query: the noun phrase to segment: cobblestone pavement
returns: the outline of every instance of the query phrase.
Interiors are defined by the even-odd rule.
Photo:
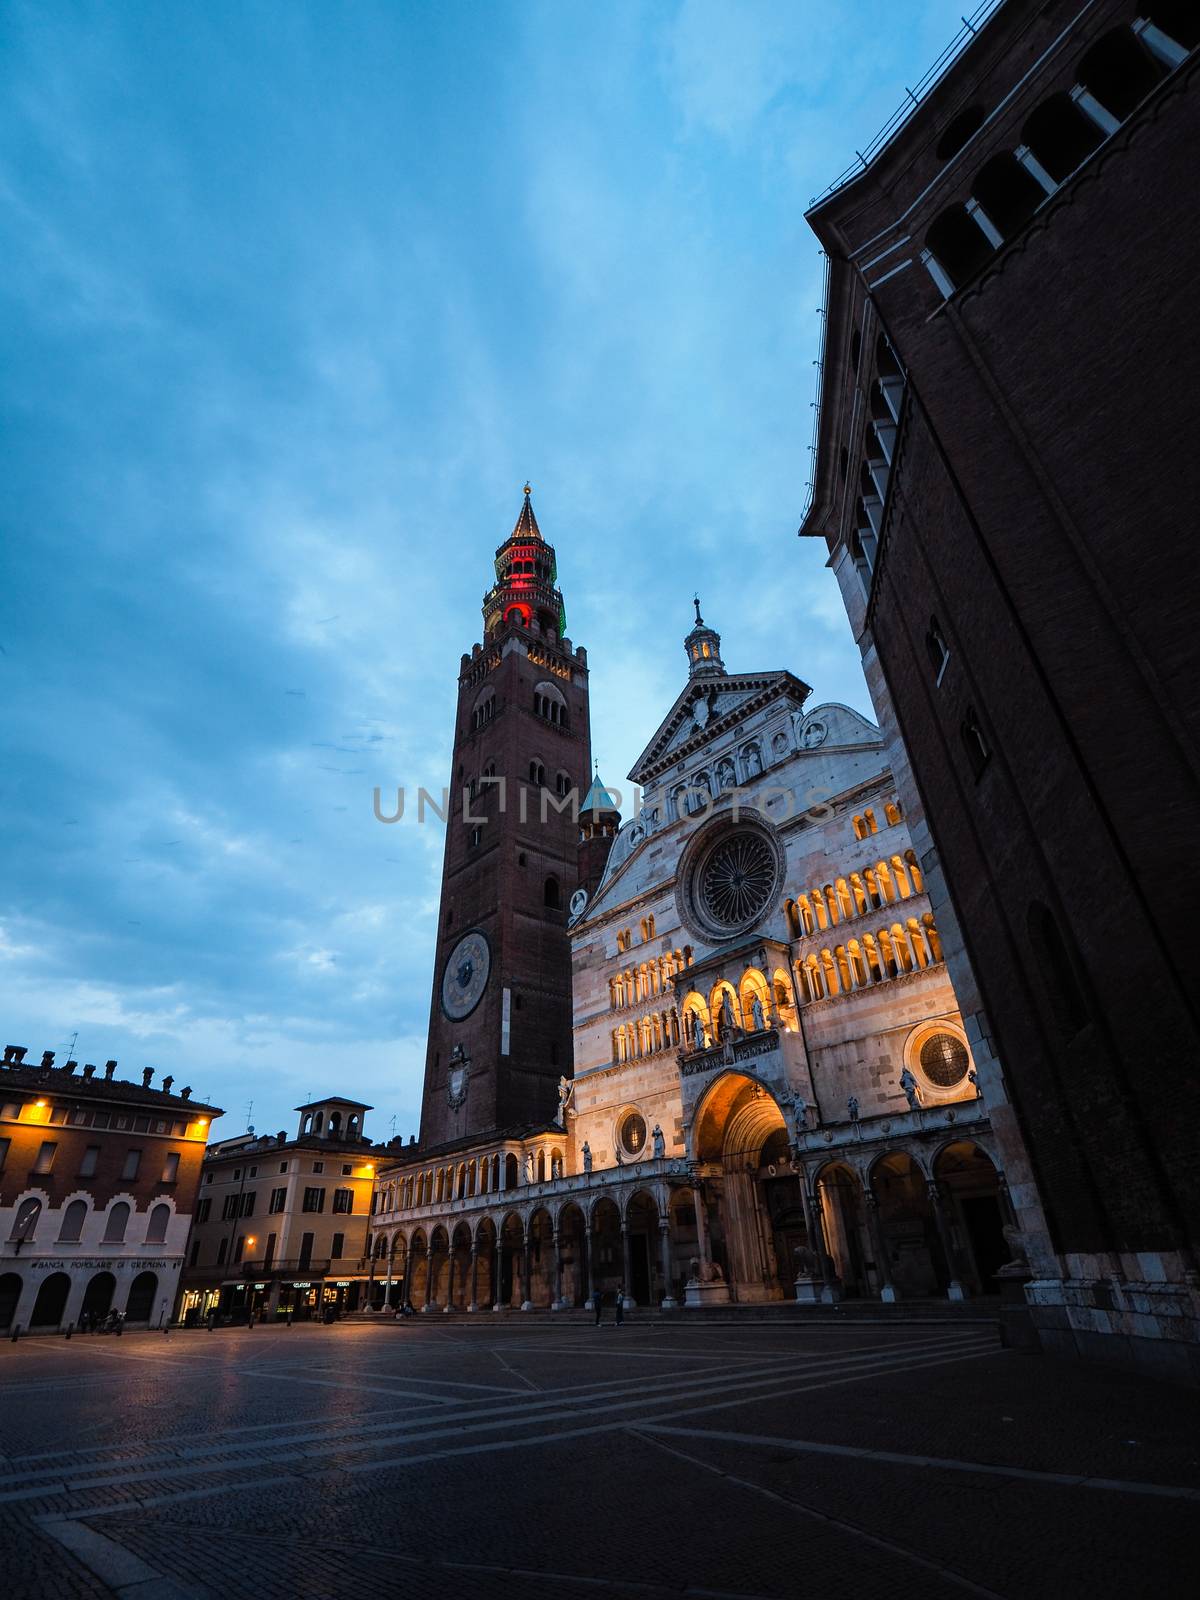
[[[0,1345],[0,1595],[6,1600],[89,1597],[445,1596],[566,1600],[589,1595],[785,1600],[801,1595],[1034,1597],[1191,1595],[1200,1498],[1200,1400],[1186,1391],[1000,1349],[989,1326],[789,1327],[630,1322],[621,1328],[519,1315],[395,1324],[39,1339]]]

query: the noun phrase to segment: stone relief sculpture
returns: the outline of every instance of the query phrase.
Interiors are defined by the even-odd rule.
[[[917,1080],[907,1065],[900,1074],[899,1083],[905,1095],[910,1109],[919,1109],[921,1105],[921,1096]]]

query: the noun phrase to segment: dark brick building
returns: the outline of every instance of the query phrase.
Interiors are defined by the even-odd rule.
[[[175,1300],[209,1129],[221,1110],[192,1100],[189,1086],[174,1094],[170,1075],[154,1088],[152,1068],[143,1072],[141,1085],[116,1079],[117,1061],[109,1061],[98,1078],[92,1064],[54,1066],[54,1052],[45,1052],[38,1066],[26,1065],[24,1047],[6,1046],[0,1072],[0,1327],[47,1332],[117,1309],[132,1323],[158,1323],[168,1317]]]
[[[809,212],[829,269],[813,501],[800,532],[826,539],[884,727],[903,741],[927,818],[926,885],[951,907],[935,906],[977,1060],[1000,1059],[1012,1102],[993,1106],[1028,1257],[1026,1297],[1043,1344],[1200,1377],[1195,1241],[1200,1223],[1198,986],[1189,936],[1200,784],[1193,509],[1200,475],[1192,436],[1198,240],[1194,169],[1200,138],[1200,19],[1193,4],[1006,3],[991,14],[876,155]]]
[[[567,909],[579,876],[580,802],[591,775],[587,654],[565,637],[565,609],[557,584],[555,551],[540,535],[528,488],[513,532],[495,553],[495,581],[483,601],[484,640],[461,658],[436,960],[427,1051],[421,1129],[422,1149],[548,1120],[556,1110],[558,1076],[571,1070],[571,996]]]

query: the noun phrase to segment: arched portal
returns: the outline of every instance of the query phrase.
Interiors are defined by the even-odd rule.
[[[548,1211],[539,1207],[530,1217],[528,1227],[530,1276],[525,1298],[538,1308],[549,1308],[555,1299],[555,1259],[552,1221]]]
[[[416,1311],[425,1303],[428,1282],[429,1264],[427,1238],[423,1230],[417,1229],[413,1235],[410,1246],[409,1275],[406,1290],[406,1300]]]
[[[658,1209],[653,1196],[643,1190],[630,1197],[626,1207],[626,1254],[628,1271],[626,1275],[625,1292],[637,1305],[648,1306],[670,1295],[670,1288],[662,1287],[656,1292],[656,1283],[662,1283],[661,1254],[658,1230]]]
[[[476,1263],[475,1268],[475,1295],[474,1302],[478,1307],[490,1309],[495,1303],[496,1227],[491,1217],[485,1217],[478,1224],[475,1236]]]
[[[42,1283],[37,1294],[29,1325],[35,1328],[58,1327],[62,1321],[70,1286],[70,1279],[67,1273],[60,1272],[49,1275]],[[113,1281],[110,1274],[100,1274],[106,1277]]]
[[[852,1299],[869,1296],[876,1283],[871,1273],[875,1265],[871,1254],[863,1186],[857,1172],[844,1163],[832,1162],[818,1174],[816,1190],[827,1254],[844,1293]]]
[[[949,1231],[961,1278],[964,1274],[973,1293],[992,1294],[1000,1292],[996,1272],[1012,1257],[1003,1233],[1005,1218],[997,1170],[985,1152],[973,1141],[959,1140],[944,1147],[935,1158],[933,1169],[949,1215]]]
[[[871,1171],[871,1189],[877,1200],[879,1227],[896,1290],[906,1299],[945,1295],[952,1275],[943,1250],[926,1176],[906,1152],[889,1153],[877,1161]]]
[[[391,1285],[387,1286],[386,1273],[384,1283],[388,1309],[394,1309],[403,1306],[408,1297],[407,1290],[408,1254],[405,1236],[402,1232],[397,1232],[392,1241],[390,1249]]]
[[[450,1243],[447,1298],[444,1303],[446,1310],[464,1310],[470,1302],[471,1234],[468,1223],[460,1221],[454,1228]]]
[[[15,1316],[22,1289],[22,1279],[17,1273],[8,1272],[0,1276],[0,1330],[6,1330],[10,1327]]]
[[[429,1245],[429,1284],[424,1304],[431,1310],[448,1304],[448,1296],[450,1269],[449,1239],[445,1228],[438,1226],[431,1231]]]
[[[500,1267],[499,1284],[500,1292],[496,1303],[502,1308],[515,1308],[520,1306],[524,1298],[522,1281],[524,1233],[521,1217],[514,1213],[510,1213],[505,1218],[501,1227],[499,1257]]]
[[[81,1308],[81,1315],[97,1318],[106,1316],[111,1306],[115,1288],[115,1277],[111,1272],[102,1271],[95,1274],[90,1280],[87,1286]]]
[[[779,1261],[772,1218],[786,1216],[792,1232],[794,1218],[803,1216],[800,1180],[792,1169],[786,1123],[775,1097],[763,1083],[745,1073],[731,1071],[721,1075],[710,1086],[695,1116],[693,1144],[697,1162],[709,1169],[705,1188],[717,1201],[711,1229],[711,1251],[738,1301],[761,1301],[789,1297],[794,1273],[790,1258]]]
[[[587,1264],[587,1234],[583,1212],[577,1204],[569,1203],[559,1212],[559,1248],[562,1265],[561,1280],[561,1303],[570,1306],[583,1306],[590,1292]]]
[[[125,1309],[126,1320],[130,1323],[150,1323],[153,1317],[154,1301],[158,1284],[157,1275],[149,1270],[136,1275],[131,1285]]]
[[[614,1303],[618,1291],[623,1285],[623,1258],[620,1214],[614,1201],[602,1196],[593,1206],[590,1221],[592,1278],[593,1291],[598,1289],[606,1303]]]

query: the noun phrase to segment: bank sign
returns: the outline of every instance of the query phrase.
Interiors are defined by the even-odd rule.
[[[59,1270],[72,1269],[89,1271],[102,1270],[119,1271],[123,1269],[133,1271],[177,1269],[179,1262],[165,1259],[151,1259],[105,1258],[95,1259],[63,1257],[47,1259],[33,1260],[27,1264],[34,1270]]]

